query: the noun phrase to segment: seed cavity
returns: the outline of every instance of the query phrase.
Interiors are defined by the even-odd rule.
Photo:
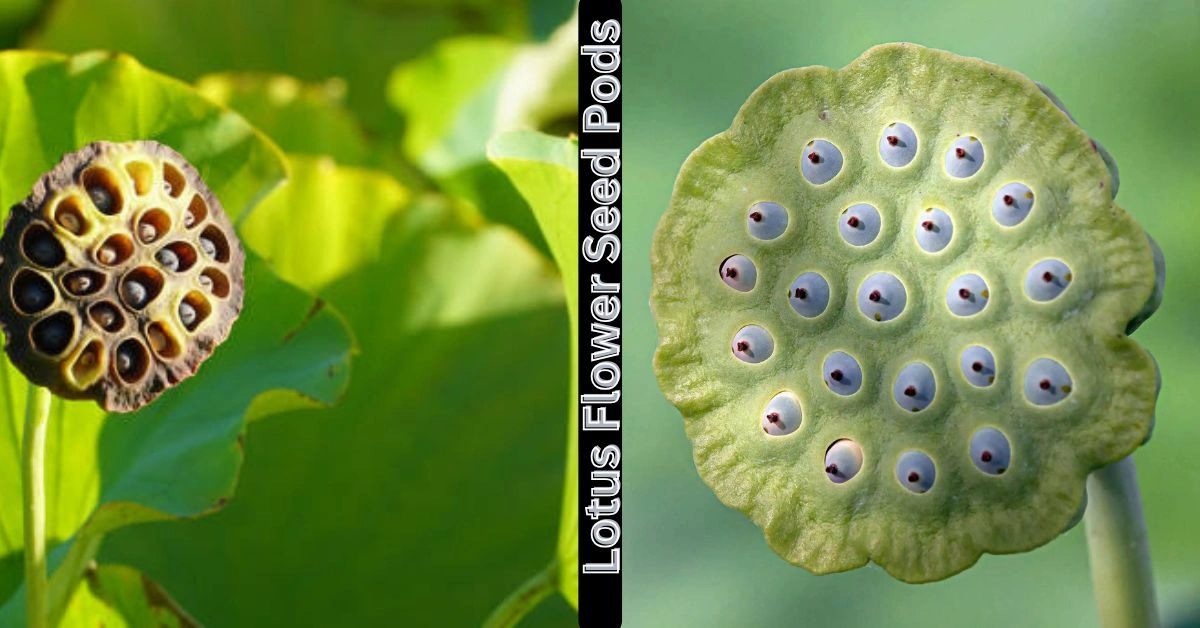
[[[849,207],[842,212],[839,222],[839,231],[843,239],[853,246],[859,247],[868,245],[876,239],[881,229],[881,218],[878,210],[872,205],[865,203],[859,203]]]
[[[1013,182],[1002,186],[995,194],[992,204],[992,214],[997,223],[1005,227],[1013,227],[1023,222],[1029,215],[1034,204],[1034,195],[1031,189],[1023,183]]]
[[[1031,363],[1026,372],[1024,379],[1024,392],[1027,399],[1030,403],[1040,406],[1048,406],[1061,402],[1072,392],[1072,379],[1062,364],[1055,360],[1048,358],[1039,358]]]
[[[905,488],[914,493],[921,494],[925,493],[931,489],[936,479],[936,469],[933,460],[925,453],[915,450],[910,450],[902,453],[899,458],[896,465],[896,477],[900,484]]]
[[[120,293],[123,301],[131,308],[139,310],[159,296],[164,284],[163,274],[149,266],[140,266],[127,273],[121,282]]]
[[[802,175],[806,180],[815,185],[822,185],[834,178],[842,170],[843,158],[839,149],[829,141],[822,139],[818,139],[809,142],[802,150],[801,167]]]
[[[957,178],[969,178],[980,170],[984,162],[984,148],[982,143],[976,136],[960,136],[952,143],[945,156],[945,169],[950,176]]]
[[[165,193],[174,198],[179,198],[184,192],[186,185],[186,180],[183,174],[175,167],[169,163],[163,162],[163,181],[164,185],[163,189]]]
[[[70,272],[64,275],[61,280],[63,287],[66,291],[74,296],[87,296],[95,293],[102,289],[106,282],[106,276],[100,273],[89,269],[78,269]]]
[[[907,124],[896,122],[885,127],[880,137],[879,146],[880,155],[884,162],[893,168],[900,168],[909,164],[915,157],[918,146],[918,141],[914,130]]]
[[[199,284],[215,296],[222,299],[228,297],[230,292],[230,283],[228,277],[218,269],[214,268],[206,268],[198,278]]]
[[[56,357],[60,355],[68,348],[75,333],[75,318],[67,312],[60,311],[50,315],[34,324],[29,332],[34,349],[50,357]]]
[[[854,394],[861,388],[863,381],[863,375],[860,363],[853,356],[841,351],[833,351],[825,358],[822,367],[824,381],[828,389],[836,394],[843,396],[849,396]]]
[[[774,344],[772,337],[764,328],[756,325],[747,325],[739,330],[735,335],[731,343],[731,348],[736,358],[748,363],[760,363],[766,360],[773,354]]]
[[[200,292],[193,290],[185,295],[178,308],[179,319],[187,331],[192,332],[207,319],[211,312],[212,305]]]
[[[899,316],[904,310],[907,298],[905,287],[895,275],[885,272],[879,272],[868,277],[860,286],[858,293],[858,305],[860,310],[868,319],[878,322],[884,322],[892,320]]]
[[[125,326],[125,319],[119,308],[115,304],[105,301],[100,301],[89,307],[89,317],[97,326],[106,331],[112,333],[119,331]]]
[[[826,279],[820,274],[816,272],[807,272],[802,274],[791,284],[788,295],[791,306],[797,313],[806,318],[815,318],[825,312],[830,300],[830,288]]]
[[[34,263],[45,268],[53,268],[62,264],[66,258],[66,254],[62,245],[46,226],[40,223],[32,223],[22,235],[21,247],[25,257]]]
[[[149,355],[144,345],[136,339],[130,338],[123,341],[114,351],[114,363],[118,376],[127,383],[133,383],[141,379],[148,372],[149,362]]]
[[[155,208],[147,211],[141,216],[138,222],[138,237],[141,242],[145,244],[153,243],[161,237],[169,232],[171,228],[171,220],[167,213],[161,209]]]
[[[1025,294],[1031,299],[1038,302],[1045,302],[1053,300],[1060,296],[1068,287],[1073,278],[1072,271],[1068,265],[1058,259],[1046,259],[1036,263],[1027,273],[1024,285]]]
[[[844,483],[856,476],[862,468],[864,458],[861,446],[855,441],[848,439],[839,439],[832,443],[827,449],[824,460],[826,477],[832,482],[836,484]]]
[[[123,198],[121,193],[120,184],[114,174],[106,168],[96,167],[90,167],[83,172],[81,179],[90,201],[99,212],[106,215],[116,215],[123,209]]]
[[[802,409],[798,397],[793,393],[785,391],[777,394],[770,400],[762,414],[761,425],[764,432],[771,436],[782,436],[795,432],[799,427],[802,421]]]
[[[895,401],[901,408],[913,412],[917,412],[925,409],[933,402],[936,392],[936,380],[930,367],[924,363],[913,362],[902,368],[893,385],[893,396]]]
[[[1001,475],[1010,467],[1011,459],[1011,452],[1010,443],[1003,433],[994,428],[986,427],[975,431],[970,440],[969,452],[973,463],[981,471],[990,475]]]
[[[54,214],[54,221],[66,231],[77,236],[82,235],[89,229],[89,224],[84,217],[81,201],[76,195],[64,197],[57,205]]]
[[[118,233],[110,236],[95,250],[95,261],[107,266],[115,266],[123,263],[133,256],[135,248],[132,238],[122,233]]]
[[[48,308],[55,301],[55,292],[53,286],[48,279],[33,271],[26,268],[18,271],[14,279],[12,287],[12,298],[18,309],[25,314],[37,314]]]
[[[971,345],[964,349],[960,358],[960,365],[963,376],[971,385],[978,387],[989,387],[995,382],[996,370],[995,358],[991,351],[980,345]]]
[[[990,291],[986,282],[983,278],[976,274],[971,273],[958,276],[948,286],[946,297],[947,306],[951,312],[957,316],[964,317],[972,316],[982,311],[986,306],[990,297]]]
[[[755,265],[748,257],[739,254],[726,258],[719,267],[719,274],[722,281],[731,288],[740,292],[748,292],[756,286],[757,272]],[[167,248],[162,252],[170,252]]]
[[[923,251],[930,253],[936,253],[947,247],[953,237],[953,221],[947,213],[939,208],[929,208],[918,216],[915,231],[916,240]]]
[[[758,202],[752,205],[747,215],[747,227],[752,237],[763,240],[772,240],[782,235],[788,226],[789,219],[788,210],[778,203],[770,202]]]

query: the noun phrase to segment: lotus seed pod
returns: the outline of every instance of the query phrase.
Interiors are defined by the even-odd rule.
[[[759,202],[752,205],[747,215],[747,226],[750,233],[753,237],[763,240],[771,240],[781,236],[786,229],[789,219],[787,209],[777,203],[769,202]]]
[[[977,274],[969,273],[955,278],[949,285],[946,295],[947,306],[954,315],[962,317],[974,316],[984,310],[990,298],[990,292],[987,282]]]
[[[795,432],[800,426],[802,419],[802,410],[799,399],[791,392],[781,392],[773,397],[764,411],[761,424],[764,432],[772,436],[782,436]]]
[[[855,394],[861,388],[863,381],[863,375],[861,367],[857,360],[848,354],[840,351],[836,351],[829,354],[825,359],[823,366],[824,380],[827,387],[837,395],[848,396]]]
[[[1028,216],[1034,204],[1034,194],[1028,186],[1018,182],[1003,185],[997,192],[992,201],[992,213],[998,224],[1007,227],[1013,227],[1024,221]]]
[[[746,292],[754,288],[757,276],[757,271],[753,262],[744,255],[734,255],[724,260],[719,269],[720,276],[727,285],[736,290]],[[171,253],[168,249],[161,253]],[[174,264],[178,265],[177,257]]]
[[[961,355],[960,366],[964,377],[971,385],[982,388],[988,387],[995,383],[996,375],[996,365],[994,355],[985,347],[978,345],[973,345],[964,349]]]
[[[911,163],[917,153],[918,141],[914,130],[909,125],[902,123],[890,123],[884,130],[879,141],[879,147],[880,155],[884,162],[895,168],[901,168]]]
[[[1024,285],[1025,294],[1031,299],[1040,302],[1047,302],[1056,299],[1067,289],[1074,277],[1070,267],[1060,260],[1054,259],[1047,259],[1038,262],[1032,266],[1026,274]]]
[[[841,439],[836,441],[827,449],[824,460],[826,477],[835,484],[842,484],[857,476],[863,465],[864,459],[861,446],[849,439]]]
[[[936,393],[936,378],[928,365],[918,362],[906,365],[900,371],[893,385],[893,398],[897,405],[906,410],[913,412],[918,412],[927,408],[934,401]]]
[[[929,208],[917,218],[916,237],[919,246],[928,253],[936,253],[942,251],[952,241],[953,231],[953,222],[949,215],[944,211],[938,208]]]
[[[858,291],[858,305],[861,313],[869,319],[878,322],[886,322],[894,319],[903,313],[907,300],[907,292],[903,284],[896,276],[889,273],[884,272],[872,275],[863,282]]]
[[[830,298],[830,288],[826,279],[820,274],[816,272],[807,272],[800,275],[790,286],[788,296],[791,306],[797,313],[806,318],[815,318],[825,312],[828,307]]]
[[[857,203],[843,211],[839,223],[839,231],[848,244],[859,247],[867,245],[874,241],[879,234],[881,226],[881,220],[879,212],[874,206],[864,203]]]
[[[152,140],[125,143],[94,142],[67,156],[36,182],[29,197],[12,208],[0,240],[0,285],[5,286],[0,312],[9,358],[33,384],[44,386],[65,399],[93,399],[108,412],[131,412],[193,374],[226,337],[242,305],[244,253],[220,204],[192,166],[177,152]],[[209,259],[198,261],[196,251],[205,250]],[[170,235],[166,248],[156,243]]]
[[[974,135],[959,137],[952,142],[945,156],[945,170],[951,176],[957,178],[968,178],[977,173],[984,166],[984,148],[982,142]]]
[[[841,151],[833,144],[823,139],[818,139],[808,143],[802,152],[801,161],[801,172],[805,179],[814,185],[821,185],[827,183],[839,173],[842,167],[843,159]]]
[[[654,238],[651,304],[661,338],[654,365],[663,393],[680,410],[701,477],[724,503],[741,511],[762,528],[769,546],[791,563],[822,574],[876,563],[902,581],[922,582],[946,578],[974,564],[983,553],[1029,552],[1067,529],[1081,509],[1087,473],[1129,455],[1149,433],[1156,396],[1153,360],[1125,332],[1153,299],[1158,271],[1149,239],[1131,216],[1113,202],[1109,170],[1091,140],[1032,81],[1004,68],[907,43],[875,47],[844,69],[804,68],[782,72],[763,84],[742,107],[731,127],[698,147],[684,164]],[[786,437],[773,437],[761,413],[784,388],[803,402],[803,420]],[[867,247],[850,244],[842,231],[843,211],[860,202],[876,208],[882,228]],[[787,228],[768,240],[747,229],[747,211],[765,198],[786,209]],[[754,260],[758,290],[732,290],[713,270],[734,253]],[[951,219],[952,237],[935,253],[922,244],[923,214],[933,206]],[[905,166],[892,165],[888,132],[903,123],[920,142]],[[1008,446],[1006,470],[996,475],[1005,452],[994,436],[976,436],[984,427],[996,430]],[[773,355],[754,362],[737,352],[742,341],[759,358],[765,340]],[[987,447],[993,467],[978,465],[972,446]],[[858,474],[843,482],[849,464]]]
[[[740,360],[750,363],[760,363],[770,358],[774,350],[774,343],[770,334],[760,326],[750,325],[740,329],[734,337],[731,345],[733,353]]]
[[[1007,470],[1011,461],[1011,448],[1008,440],[1003,433],[994,428],[988,427],[977,430],[971,437],[969,448],[969,454],[976,467],[981,471],[990,475],[1001,475]]]
[[[927,492],[933,487],[936,477],[936,469],[934,461],[925,453],[918,451],[906,451],[900,457],[896,465],[896,478],[904,488],[914,493],[922,494]]]
[[[1024,378],[1024,395],[1030,403],[1040,406],[1047,406],[1062,402],[1072,391],[1072,379],[1061,363],[1048,358],[1039,358],[1032,363],[1026,371]]]

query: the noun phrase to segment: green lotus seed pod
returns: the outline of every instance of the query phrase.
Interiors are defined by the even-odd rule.
[[[724,503],[746,513],[763,531],[769,546],[788,561],[817,573],[842,572],[874,561],[898,579],[916,583],[946,578],[972,565],[984,553],[1025,552],[1046,543],[1079,520],[1087,473],[1129,455],[1149,434],[1157,394],[1155,362],[1127,334],[1161,302],[1162,259],[1140,226],[1113,201],[1116,175],[1097,146],[1033,81],[1001,67],[908,43],[876,46],[842,70],[813,67],[782,71],[754,92],[729,129],[702,144],[685,162],[654,239],[652,307],[661,339],[654,366],[664,394],[682,413],[699,473]],[[753,284],[731,282],[720,270],[752,259]]]

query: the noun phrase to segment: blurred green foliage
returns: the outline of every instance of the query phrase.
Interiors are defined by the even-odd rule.
[[[1121,187],[1118,199],[1158,240],[1166,254],[1168,284],[1162,309],[1136,333],[1161,364],[1164,380],[1154,438],[1136,454],[1164,621],[1180,625],[1200,607],[1200,542],[1194,526],[1200,515],[1200,467],[1190,462],[1200,439],[1200,423],[1193,419],[1200,395],[1189,379],[1200,372],[1200,338],[1193,313],[1200,309],[1200,221],[1193,210],[1200,202],[1200,152],[1192,148],[1200,138],[1200,78],[1200,4],[1193,2],[1016,2],[969,3],[952,1],[825,3],[764,0],[751,11],[718,1],[631,3],[625,5],[625,143],[626,367],[626,422],[625,617],[627,626],[722,626],[835,625],[906,627],[1096,626],[1082,525],[1034,553],[984,558],[973,568],[944,582],[917,586],[901,584],[874,567],[818,578],[785,563],[768,548],[759,530],[740,513],[723,507],[697,476],[678,412],[660,396],[650,364],[656,338],[648,308],[650,239],[683,161],[702,141],[726,128],[752,91],[777,71],[807,65],[844,66],[875,43],[909,41],[999,63],[1053,87],[1087,131],[1106,145],[1120,165]]]
[[[569,335],[561,279],[533,209],[555,202],[554,226],[574,221],[573,180],[558,174],[574,146],[563,137],[515,136],[490,163],[487,140],[503,131],[569,131],[575,105],[573,42],[568,36],[541,42],[571,14],[571,3],[517,0],[271,0],[256,3],[124,0],[50,0],[44,19],[20,40],[29,46],[71,51],[99,48],[130,52],[148,66],[195,83],[196,92],[239,113],[283,151],[289,178],[249,212],[234,212],[240,236],[259,264],[319,299],[311,310],[349,327],[356,351],[345,399],[327,412],[277,392],[257,397],[248,411],[247,453],[235,495],[220,512],[202,521],[145,524],[107,537],[100,559],[135,566],[201,621],[215,625],[475,625],[556,556],[567,442]],[[154,600],[139,600],[129,585],[142,576],[103,565],[76,590],[69,620],[138,625],[152,614],[171,622],[177,619]],[[573,623],[571,607],[556,594],[526,617],[525,626]],[[482,40],[506,53],[478,68],[473,57],[442,53]],[[138,109],[91,101],[79,117],[145,113]],[[406,140],[411,132],[455,166],[439,170]],[[275,316],[286,304],[254,303],[261,316]],[[11,162],[35,175],[41,167],[9,152]],[[246,382],[271,381],[264,373],[242,369]],[[241,117],[225,112],[227,126],[245,125]],[[16,579],[20,562],[0,561]],[[301,359],[292,367],[318,371]]]

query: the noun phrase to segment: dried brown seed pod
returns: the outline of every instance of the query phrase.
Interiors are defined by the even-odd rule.
[[[217,198],[181,154],[152,140],[123,143],[96,142],[68,155],[37,181],[30,196],[12,208],[0,240],[0,320],[7,338],[6,350],[11,360],[32,383],[44,386],[63,398],[94,399],[108,411],[128,412],[147,404],[168,388],[191,376],[228,334],[242,307],[244,252]]]

